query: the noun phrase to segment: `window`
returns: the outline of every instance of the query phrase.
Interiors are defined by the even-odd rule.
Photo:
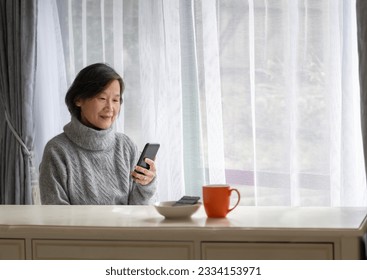
[[[366,201],[364,171],[360,131],[358,71],[354,1],[320,1],[316,0],[294,1],[258,0],[208,1],[111,1],[95,0],[73,1],[57,1],[56,9],[60,27],[67,80],[69,84],[78,71],[87,64],[104,61],[115,67],[123,76],[126,82],[124,106],[117,129],[126,133],[142,148],[146,142],[160,142],[161,147],[157,161],[159,169],[159,200],[178,199],[182,194],[201,195],[201,185],[209,183],[226,183],[241,189],[243,205],[343,206],[348,205],[363,205]]]

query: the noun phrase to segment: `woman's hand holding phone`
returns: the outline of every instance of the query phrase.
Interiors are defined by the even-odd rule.
[[[154,160],[158,151],[160,144],[154,143],[147,143],[144,148],[137,163],[137,165],[134,170],[131,174],[135,182],[140,184],[141,185],[147,185],[151,183],[156,175],[156,169]]]
[[[150,184],[153,180],[156,175],[156,171],[155,162],[152,160],[146,157],[144,161],[149,165],[149,169],[144,168],[138,165],[136,166],[134,171],[131,174],[135,182],[139,184],[144,186]]]

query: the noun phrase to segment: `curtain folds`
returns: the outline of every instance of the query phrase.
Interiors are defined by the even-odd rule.
[[[180,41],[180,27],[179,0],[165,1],[148,1],[141,0],[137,11],[138,25],[139,34],[137,47],[139,51],[139,72],[140,78],[138,95],[131,96],[127,87],[125,108],[131,105],[138,113],[136,121],[130,118],[127,111],[124,117],[127,135],[134,135],[137,129],[142,135],[136,140],[141,148],[145,142],[159,142],[161,146],[157,159],[159,186],[157,200],[169,200],[169,198],[179,198],[184,192],[183,153],[182,88]],[[126,126],[130,121],[137,122],[136,127]],[[129,64],[125,63],[125,74],[130,71]],[[126,85],[130,84],[128,78],[126,78]],[[131,76],[137,73],[130,72]],[[135,59],[131,57],[133,64]]]
[[[42,76],[39,85],[45,84],[48,77],[59,77],[59,87],[51,87],[44,90],[47,98],[39,98],[39,108],[44,108],[44,101],[52,98],[61,103],[67,85],[73,80],[76,73],[87,64],[103,61],[113,66],[122,74],[125,81],[124,106],[116,129],[125,132],[142,148],[146,142],[158,142],[162,145],[157,158],[159,185],[158,200],[174,200],[183,195],[201,195],[201,186],[210,183],[226,183],[241,190],[243,205],[340,206],[359,206],[367,204],[367,195],[360,125],[359,98],[363,101],[361,108],[363,127],[365,111],[363,104],[367,102],[363,92],[365,80],[361,78],[362,94],[359,96],[357,38],[355,1],[289,1],[243,0],[221,1],[197,0],[184,1],[174,0],[148,1],[121,0],[107,1],[100,0],[78,1],[49,0],[41,2],[55,3],[43,10],[41,18],[46,20],[39,28],[39,48],[46,51],[45,42],[55,43],[49,56],[39,53],[45,59]],[[361,60],[364,60],[365,29],[359,28]],[[364,1],[358,1],[359,23],[363,20],[361,14],[366,11]],[[50,117],[42,125],[46,132],[48,126],[54,129],[52,134],[56,134],[57,123],[48,124]],[[47,139],[40,135],[39,152]],[[49,34],[46,21],[51,23],[55,32]],[[51,75],[46,74],[57,66],[59,70]],[[57,74],[64,65],[65,76]],[[365,72],[360,68],[362,78]]]
[[[33,102],[35,82],[36,54],[37,0],[19,0],[11,1],[2,0],[0,4],[0,93],[1,112],[0,133],[0,204],[32,204],[32,183],[34,171],[33,158],[34,135]]]

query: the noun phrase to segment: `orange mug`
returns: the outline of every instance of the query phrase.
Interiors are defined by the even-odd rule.
[[[207,185],[202,187],[203,193],[203,198],[204,208],[206,213],[208,217],[213,218],[221,218],[226,217],[227,214],[237,207],[240,201],[240,194],[238,190],[227,185],[211,184],[213,185]],[[233,190],[237,193],[238,199],[235,205],[230,209],[230,197]]]

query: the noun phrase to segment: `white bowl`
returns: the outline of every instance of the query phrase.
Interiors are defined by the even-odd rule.
[[[163,216],[168,219],[179,219],[188,218],[192,216],[200,207],[203,204],[199,202],[193,205],[187,205],[171,206],[177,201],[166,201],[162,202],[158,202],[154,204],[155,209]]]

